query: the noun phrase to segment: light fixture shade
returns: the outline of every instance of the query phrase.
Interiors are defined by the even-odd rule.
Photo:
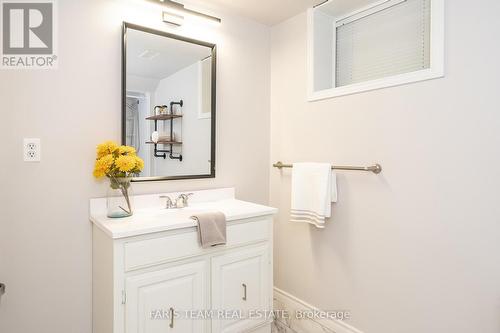
[[[180,24],[176,23],[172,23],[170,20],[166,21],[165,18],[165,13],[168,15],[174,15],[182,17],[182,21],[184,20],[184,14],[204,19],[213,22],[220,24],[222,20],[220,18],[199,12],[191,9],[185,8],[185,6],[181,3],[176,2],[171,0],[147,0],[151,2],[161,5],[169,9],[168,11],[163,13],[164,21],[166,22],[178,26],[182,25],[182,22]],[[180,18],[174,18],[171,20],[178,22]]]
[[[184,17],[181,15],[169,12],[163,11],[162,16],[162,18],[163,22],[171,24],[176,26],[180,26],[182,25],[184,21]]]
[[[220,18],[206,14],[202,13],[186,8],[184,8],[183,11],[188,14],[193,16],[196,17],[210,21],[216,23],[220,24],[222,20]]]

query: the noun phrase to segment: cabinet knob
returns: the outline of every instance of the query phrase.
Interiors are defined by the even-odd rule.
[[[247,285],[243,283],[242,285],[244,294],[243,295],[242,299],[245,301],[247,300]]]

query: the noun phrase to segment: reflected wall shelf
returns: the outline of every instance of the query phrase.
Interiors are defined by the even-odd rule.
[[[182,142],[170,141],[161,141],[155,142],[149,141],[145,144],[154,144],[154,156],[159,157],[165,159],[167,158],[167,152],[170,159],[176,159],[182,162],[183,158],[182,154],[175,156],[173,152],[173,145],[182,145]],[[170,121],[170,138],[173,138],[173,129],[174,119],[182,119],[183,115],[167,114],[161,114],[152,116],[146,118],[146,120],[154,121],[154,128],[155,132],[158,131],[158,121]],[[183,99],[178,102],[170,102],[170,109],[172,113],[173,107],[175,105],[183,106]],[[158,149],[158,145],[166,145],[170,146],[168,150],[162,149]]]
[[[182,142],[170,141],[159,141],[155,143],[156,142],[150,141],[144,142],[147,144],[156,144],[160,145],[158,144],[175,145],[182,145]]]
[[[146,118],[146,120],[152,120],[156,121],[161,120],[169,120],[178,118],[182,118],[183,116],[181,115],[162,114],[158,115],[152,116]]]

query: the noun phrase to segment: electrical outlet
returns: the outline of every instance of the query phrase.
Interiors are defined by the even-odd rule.
[[[40,162],[41,160],[41,144],[40,139],[36,138],[25,138],[24,141],[24,161],[27,162]]]

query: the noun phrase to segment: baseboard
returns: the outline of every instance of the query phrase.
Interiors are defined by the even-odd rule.
[[[308,319],[296,319],[294,315],[295,311],[300,310],[313,312],[317,311],[321,312],[319,309],[276,287],[274,289],[274,310],[284,310],[290,314],[288,319],[286,318],[277,318],[278,323],[276,323],[273,332],[280,333],[332,333],[364,333],[359,330],[351,326],[345,322],[337,319],[326,319],[322,318]]]

